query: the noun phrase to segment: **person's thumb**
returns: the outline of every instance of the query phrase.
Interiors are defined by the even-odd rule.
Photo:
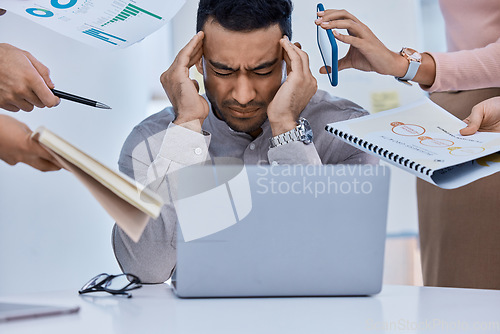
[[[460,130],[460,134],[463,135],[471,135],[478,131],[480,127],[483,120],[483,109],[473,108],[471,114],[463,121],[467,123],[467,127],[464,128]]]
[[[349,62],[346,54],[346,56],[338,60],[338,71],[339,71],[350,68]]]

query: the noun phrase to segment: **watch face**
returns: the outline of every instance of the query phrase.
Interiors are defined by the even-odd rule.
[[[406,56],[407,56],[412,60],[420,62],[422,57],[420,53],[413,49],[409,48],[403,48],[403,50],[402,50]]]
[[[413,53],[410,57],[415,60],[420,62],[422,58],[420,53],[416,52],[414,53]]]
[[[311,127],[308,121],[304,118],[300,118],[299,120],[301,127],[301,141],[302,141],[306,144],[308,144],[312,142],[313,140],[313,132]]]

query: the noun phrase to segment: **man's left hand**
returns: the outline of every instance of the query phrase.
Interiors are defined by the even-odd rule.
[[[267,112],[273,135],[274,136],[284,133],[291,130],[296,127],[298,118],[317,90],[317,82],[310,70],[308,54],[300,49],[300,43],[292,44],[286,35],[279,41],[284,51],[284,57],[287,67],[287,79],[282,85],[269,105]]]

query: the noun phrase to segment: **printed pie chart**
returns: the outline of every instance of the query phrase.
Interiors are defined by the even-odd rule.
[[[449,147],[455,144],[454,143],[454,142],[450,140],[442,139],[436,139],[428,137],[425,137],[427,138],[421,140],[420,143],[425,146],[434,147]]]
[[[417,136],[421,135],[425,133],[425,129],[421,126],[412,124],[401,124],[403,125],[398,125],[393,127],[392,131],[396,134],[404,136]]]

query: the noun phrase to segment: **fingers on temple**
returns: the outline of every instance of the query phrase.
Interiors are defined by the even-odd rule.
[[[287,38],[283,38],[281,41],[284,51],[284,57],[287,64],[288,69],[293,72],[310,73],[309,62],[309,58],[306,52],[302,51],[298,46],[291,43]]]
[[[197,33],[179,53],[176,59],[179,63],[179,65],[189,67],[193,66],[201,57],[203,48],[203,44],[202,42],[205,34],[201,31]]]

